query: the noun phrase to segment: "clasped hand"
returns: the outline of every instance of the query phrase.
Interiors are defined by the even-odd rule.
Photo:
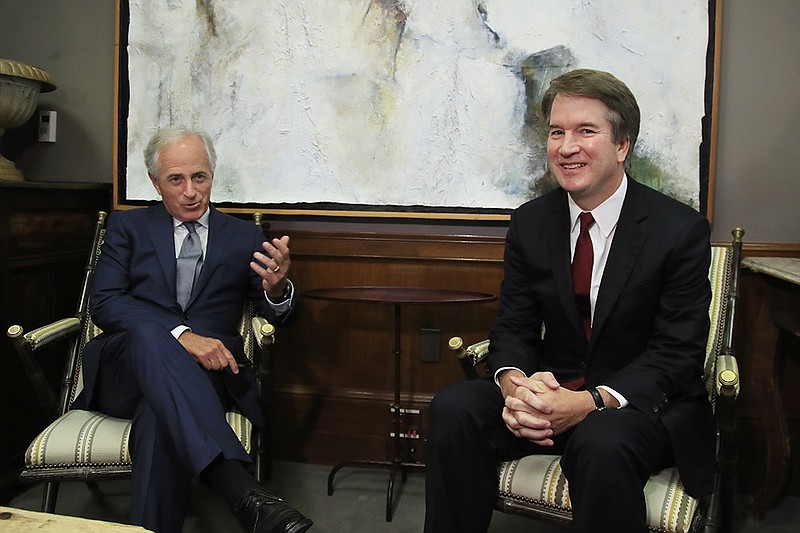
[[[581,422],[592,409],[591,399],[586,392],[577,392],[561,387],[551,372],[539,372],[527,377],[514,370],[510,370],[500,376],[500,383],[505,399],[502,417],[507,427],[515,436],[526,439],[541,446],[553,446],[553,436],[561,434]]]

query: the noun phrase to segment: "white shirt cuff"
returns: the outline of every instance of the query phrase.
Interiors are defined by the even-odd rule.
[[[601,385],[596,388],[601,389],[606,391],[617,400],[620,404],[618,408],[622,408],[626,407],[629,403],[626,398],[613,389],[605,385]]]
[[[276,316],[280,316],[288,312],[291,308],[295,292],[294,287],[291,280],[287,280],[289,293],[289,297],[284,301],[279,303],[275,303],[271,301],[265,290],[264,292],[264,296],[268,303],[275,312]]]
[[[185,325],[180,325],[171,330],[171,333],[175,339],[178,339],[182,333],[186,331],[191,329],[189,326]]]
[[[508,370],[517,370],[523,373],[527,378],[527,374],[524,373],[521,369],[514,367],[502,367],[497,370],[494,374],[494,380],[497,385],[500,386],[498,377],[501,372]]]

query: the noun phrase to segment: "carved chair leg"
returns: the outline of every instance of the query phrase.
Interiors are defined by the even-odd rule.
[[[59,488],[59,482],[51,481],[53,482],[46,482],[43,497],[42,510],[47,513],[55,513],[56,502]]]

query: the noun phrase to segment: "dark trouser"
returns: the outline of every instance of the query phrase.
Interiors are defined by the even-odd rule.
[[[501,417],[503,400],[499,387],[489,378],[456,383],[438,393],[431,403],[431,430],[426,446],[426,533],[467,533],[487,531],[498,492],[497,462],[534,454],[562,454],[561,466],[568,480],[573,511],[573,530],[582,532],[595,531],[642,532],[646,530],[645,521],[646,512],[643,488],[651,473],[669,465],[672,461],[668,435],[662,425],[654,418],[630,407],[590,413],[585,420],[570,432],[556,439],[556,447],[541,447],[514,436],[506,427]]]
[[[205,371],[192,358],[168,330],[155,322],[147,322],[110,338],[103,348],[94,396],[97,405],[104,413],[121,418],[133,418],[131,448],[133,466],[132,485],[131,521],[159,533],[180,533],[187,504],[191,478],[196,476],[218,456],[248,462],[250,458],[226,421],[224,408],[215,384],[218,373]]]

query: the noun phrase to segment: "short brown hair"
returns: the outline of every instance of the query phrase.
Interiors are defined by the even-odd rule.
[[[641,117],[640,111],[635,97],[628,87],[621,81],[610,73],[602,71],[589,69],[577,69],[561,75],[553,79],[549,87],[543,96],[541,105],[542,115],[549,124],[553,101],[557,95],[586,97],[601,101],[609,109],[606,117],[612,125],[612,139],[613,143],[619,143],[626,139],[631,142],[626,159],[626,168],[629,164],[638,135]]]

